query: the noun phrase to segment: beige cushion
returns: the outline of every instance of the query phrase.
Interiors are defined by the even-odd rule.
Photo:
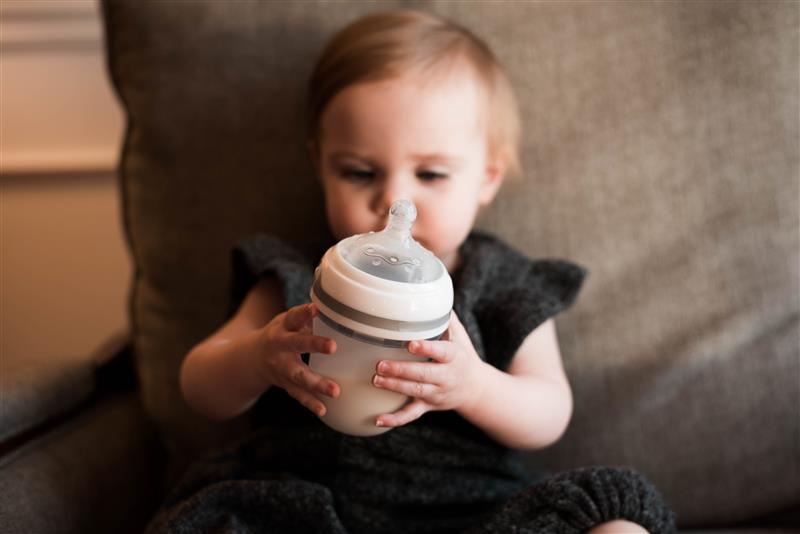
[[[110,68],[130,119],[121,171],[126,225],[136,267],[131,314],[145,403],[182,459],[231,430],[192,416],[177,389],[177,369],[187,351],[224,321],[228,294],[230,246],[242,235],[262,230],[309,243],[325,233],[320,198],[302,144],[303,85],[325,37],[354,17],[378,6],[419,6],[456,18],[487,39],[506,63],[519,94],[524,124],[524,179],[508,184],[479,223],[530,255],[563,257],[590,267],[591,274],[575,308],[558,320],[565,361],[575,392],[575,418],[565,437],[554,448],[528,456],[535,468],[559,469],[588,464],[628,464],[641,470],[659,486],[685,525],[742,519],[797,504],[800,487],[798,321],[798,7],[796,3],[657,3],[383,2],[145,3],[107,0]]]

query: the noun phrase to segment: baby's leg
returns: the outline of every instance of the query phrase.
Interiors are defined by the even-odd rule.
[[[617,520],[604,523],[590,530],[588,534],[648,534],[648,531],[638,524],[622,520]]]
[[[479,527],[470,531],[482,534],[497,534],[511,531],[530,532],[541,534],[642,534],[674,534],[676,530],[673,515],[655,488],[640,474],[627,468],[594,467],[559,473],[541,481],[515,495],[496,513],[491,516]]]

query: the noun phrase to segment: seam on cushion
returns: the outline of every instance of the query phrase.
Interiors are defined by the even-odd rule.
[[[106,72],[124,111],[125,119],[125,131],[117,165],[117,178],[119,193],[118,199],[121,213],[123,230],[132,262],[132,274],[127,299],[128,318],[131,328],[131,342],[136,356],[137,352],[139,325],[137,314],[138,297],[142,278],[142,271],[136,252],[137,248],[132,229],[129,202],[130,197],[129,190],[130,180],[126,169],[130,159],[133,122],[129,104],[125,97],[120,79],[116,55],[118,42],[113,19],[118,16],[111,0],[102,0],[101,5],[104,33],[104,43]]]

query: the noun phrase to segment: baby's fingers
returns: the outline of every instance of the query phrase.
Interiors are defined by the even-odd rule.
[[[392,377],[412,381],[439,385],[443,385],[447,383],[447,368],[436,362],[413,362],[390,360],[380,361],[376,368],[377,374],[386,377]]]
[[[325,395],[336,398],[340,393],[340,388],[337,383],[314,372],[305,365],[299,363],[289,369],[280,385],[291,396],[315,414],[321,417],[326,413],[326,407],[318,396]]]
[[[309,367],[303,364],[299,364],[291,370],[288,377],[291,385],[299,387],[312,394],[319,394],[334,397],[338,396],[340,389],[337,383],[312,371]]]
[[[439,391],[439,387],[433,384],[382,376],[377,374],[373,376],[373,385],[379,388],[393,391],[408,396],[421,398],[428,397],[433,398]]]
[[[331,354],[336,351],[336,342],[332,339],[307,333],[293,332],[280,338],[279,345],[280,350],[297,354],[308,353],[316,353]]]
[[[395,412],[390,414],[383,414],[378,417],[376,421],[376,426],[383,427],[395,427],[407,424],[417,419],[429,410],[429,406],[424,400],[416,399]]]
[[[311,304],[299,305],[291,308],[285,313],[284,320],[284,326],[287,331],[298,331],[311,321],[318,313],[316,306],[312,303]]]
[[[452,361],[456,358],[456,346],[452,341],[430,340],[415,340],[408,343],[408,351],[413,354],[419,356],[426,356],[440,363],[448,363]]]
[[[321,400],[301,387],[291,384],[289,384],[285,389],[289,395],[298,401],[302,405],[308,409],[317,416],[322,417],[326,412],[326,407]]]

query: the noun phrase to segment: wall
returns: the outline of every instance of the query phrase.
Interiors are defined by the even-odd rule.
[[[123,234],[115,170],[124,126],[123,116],[109,84],[105,69],[98,4],[87,0],[25,1],[4,0],[0,6],[0,363],[8,358],[90,357],[110,336],[123,334],[127,327],[127,298],[131,268]]]

